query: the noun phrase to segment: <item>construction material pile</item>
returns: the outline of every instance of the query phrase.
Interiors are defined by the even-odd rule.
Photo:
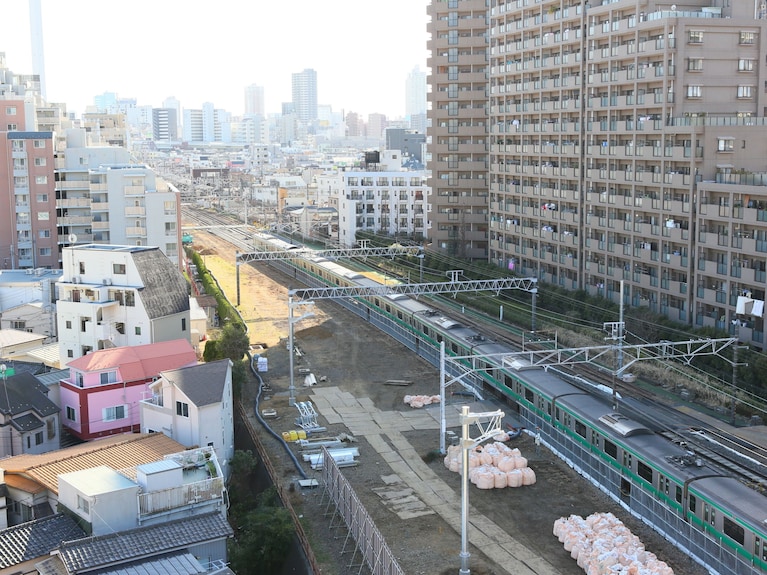
[[[665,562],[658,560],[653,553],[646,551],[640,539],[636,536],[618,519],[612,513],[595,513],[585,519],[576,515],[554,521],[553,533],[576,560],[578,565],[589,575],[596,575],[620,573],[627,573],[641,575],[673,575],[673,571]]]
[[[440,395],[404,395],[404,403],[409,405],[413,408],[421,408],[427,405],[435,404],[436,403],[440,403]]]
[[[497,441],[484,446],[477,446],[469,451],[469,480],[480,489],[489,489],[533,485],[536,481],[535,473],[528,465],[527,459],[522,456],[518,448],[510,448],[503,443]],[[461,473],[462,463],[461,446],[449,446],[444,461],[445,466],[451,471]]]

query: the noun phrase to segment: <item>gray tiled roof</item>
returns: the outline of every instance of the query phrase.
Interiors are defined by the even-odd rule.
[[[51,516],[17,525],[0,531],[0,568],[7,568],[29,560],[48,555],[52,550],[64,541],[80,539],[86,535],[70,516],[60,514]]]
[[[57,413],[60,409],[47,397],[48,389],[35,376],[27,372],[23,372],[6,378],[4,382],[0,380],[0,412],[9,415],[14,415],[32,411],[43,417]]]
[[[233,530],[223,516],[219,512],[215,512],[156,525],[63,543],[59,550],[59,554],[69,573],[73,573],[126,562],[184,549],[188,546],[227,538],[233,536]]]
[[[141,278],[144,288],[139,292],[150,320],[180,313],[190,309],[189,298],[189,286],[181,273],[165,255],[158,249],[148,249],[131,254]]]
[[[222,401],[225,381],[230,360],[224,359],[188,367],[161,372],[161,375],[183,392],[195,406],[201,407]]]

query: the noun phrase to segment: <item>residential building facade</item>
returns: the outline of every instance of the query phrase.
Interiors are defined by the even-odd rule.
[[[530,6],[515,2],[500,3],[490,15],[490,261],[515,272],[617,301],[624,282],[626,302],[695,326],[737,330],[740,338],[763,348],[767,227],[762,216],[767,205],[767,176],[764,90],[767,21],[753,3],[737,3],[717,8],[702,0],[684,3],[679,9],[660,2],[604,2],[598,5],[550,0]]]
[[[454,256],[481,259],[488,258],[488,159],[487,155],[488,137],[487,87],[488,83],[488,20],[489,0],[451,0],[444,2],[432,0],[428,6],[430,40],[427,45],[431,54],[428,63],[430,68],[428,100],[430,107],[427,113],[431,128],[430,140],[427,149],[430,159],[427,165],[431,173],[428,183],[432,191],[429,237],[432,249]]]
[[[90,352],[114,346],[140,345],[183,338],[191,342],[188,284],[176,266],[156,247],[124,246],[92,244],[63,248],[63,274],[58,284],[57,318],[59,329],[59,345],[62,368],[69,362]]]
[[[292,74],[292,102],[294,109],[299,121],[304,125],[310,125],[317,120],[318,114],[318,108],[317,73],[312,69],[306,69],[301,72]]]
[[[98,350],[69,362],[69,376],[60,381],[60,404],[62,411],[62,423],[69,433],[83,440],[89,440],[108,435],[140,431],[139,402],[146,396],[149,384],[159,377],[161,371],[197,364],[196,351],[186,338],[144,345],[116,347]]]
[[[148,386],[152,396],[140,403],[141,430],[145,433],[162,432],[185,446],[207,446],[215,450],[225,478],[229,477],[230,468],[229,463],[234,455],[234,434],[231,360],[225,359],[217,361],[163,371],[157,379]]]
[[[59,419],[59,407],[48,398],[48,389],[31,374],[24,372],[8,376],[4,365],[0,370],[0,384],[2,388],[0,395],[0,458],[24,454],[37,454],[60,449]]]
[[[346,171],[341,174],[343,181],[343,189],[338,200],[338,240],[341,245],[352,246],[356,244],[356,232],[360,229],[393,236],[402,235],[414,240],[423,239],[426,235],[431,188],[427,184],[427,175],[425,171],[406,171],[401,168],[402,156],[398,150],[386,150],[381,153],[384,162],[376,165],[376,170]]]

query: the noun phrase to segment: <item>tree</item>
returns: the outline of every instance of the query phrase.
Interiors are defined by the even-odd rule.
[[[228,358],[235,362],[240,362],[248,350],[250,344],[249,339],[247,334],[241,325],[237,323],[230,323],[225,325],[218,340],[218,358]]]

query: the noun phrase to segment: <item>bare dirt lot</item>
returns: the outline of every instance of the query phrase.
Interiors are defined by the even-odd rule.
[[[669,564],[677,575],[702,575],[706,572],[580,477],[545,448],[537,457],[531,437],[525,434],[512,442],[528,459],[538,478],[535,485],[514,489],[480,490],[470,485],[470,516],[483,518],[504,532],[500,540],[520,551],[514,553],[520,562],[501,565],[472,544],[470,566],[477,575],[499,575],[524,572],[578,575],[584,573],[551,533],[555,519],[572,514],[585,516],[595,512],[611,512],[623,520],[654,554]],[[402,401],[405,394],[438,394],[439,371],[334,303],[318,301],[312,310],[314,316],[295,324],[295,343],[304,355],[296,361],[295,370],[306,368],[324,380],[314,389],[296,384],[296,400],[313,400],[317,391],[337,390],[369,403],[381,414],[413,411]],[[360,453],[359,464],[343,471],[407,574],[457,573],[460,565],[461,535],[455,516],[433,511],[404,520],[381,495],[386,479],[394,473],[388,461],[373,444],[379,437],[356,436]],[[289,358],[284,341],[288,334],[287,289],[279,283],[284,278],[267,268],[241,267],[241,312],[250,329],[251,343],[266,343],[269,368],[263,379],[273,389],[260,407],[276,409],[279,419],[271,421],[277,433],[295,429],[296,407],[289,407]],[[364,573],[343,528],[330,528],[331,517],[321,488],[307,491],[291,490],[292,501],[305,526],[323,573],[339,574]],[[441,457],[433,457],[440,446],[437,428],[414,431],[403,430],[400,435],[412,449],[406,452],[413,466],[427,466],[432,481],[443,482],[451,488],[450,502],[460,501],[461,476],[446,469]],[[209,251],[205,263],[235,302],[234,247],[208,234],[200,233],[197,238]],[[255,422],[273,465],[285,486],[295,485],[298,475],[281,445]],[[349,430],[343,421],[329,423],[320,417],[329,437]],[[413,382],[406,386],[385,385],[388,379]],[[247,405],[251,405],[255,390],[253,385],[248,390]],[[469,530],[469,543],[479,535]],[[460,397],[445,408],[455,409]],[[395,445],[398,441],[391,436],[386,440]]]

